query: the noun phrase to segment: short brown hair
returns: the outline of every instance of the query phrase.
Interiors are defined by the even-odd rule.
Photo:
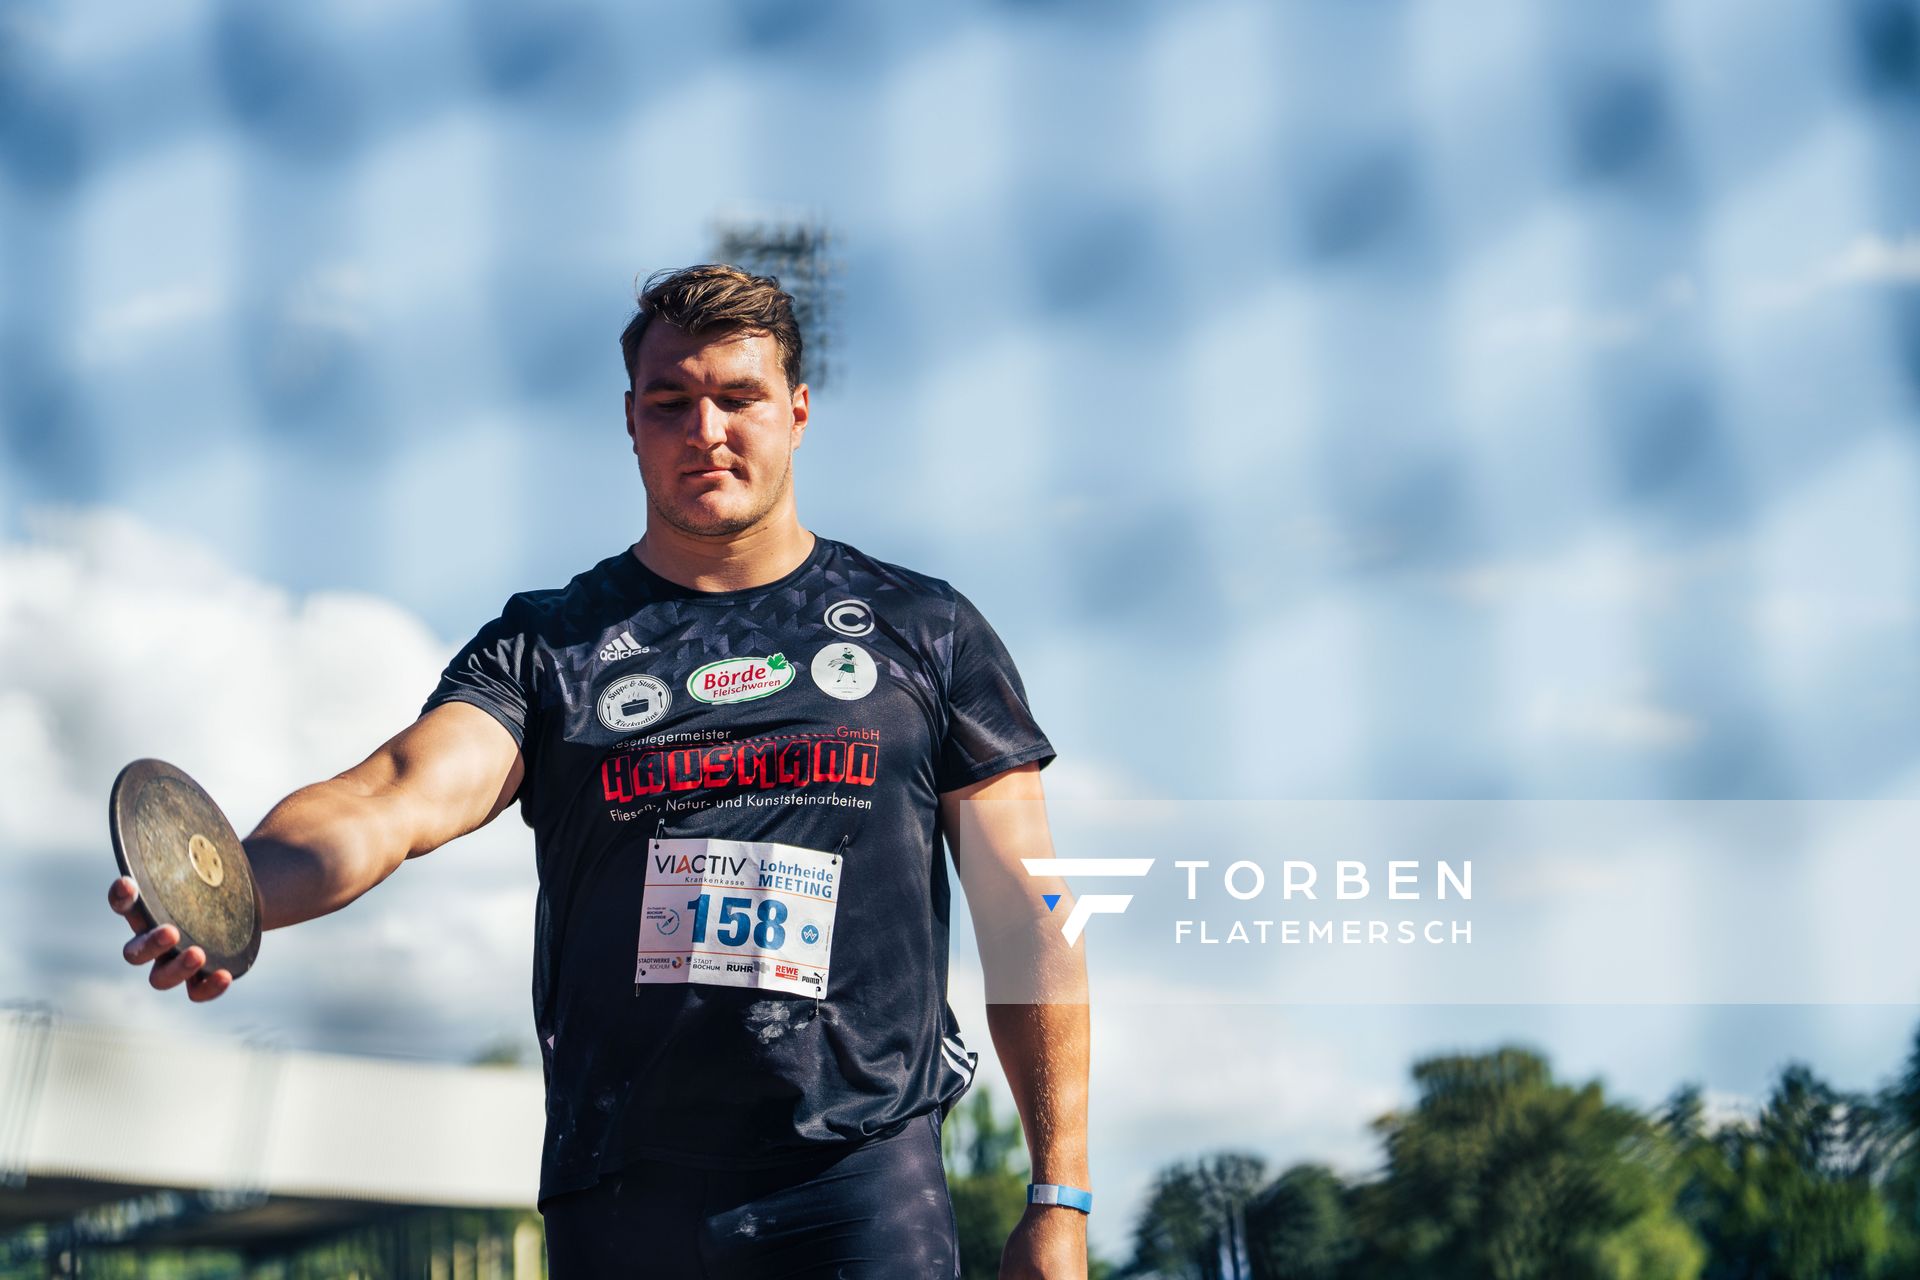
[[[648,325],[657,319],[694,336],[750,331],[765,332],[775,340],[789,389],[800,385],[803,344],[791,297],[773,276],[758,276],[728,264],[703,264],[653,273],[638,293],[637,310],[619,337],[630,386],[636,376],[637,353]]]

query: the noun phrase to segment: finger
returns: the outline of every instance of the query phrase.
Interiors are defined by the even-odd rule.
[[[233,980],[229,971],[225,969],[203,970],[192,977],[188,984],[189,998],[195,1002],[205,1002],[216,998],[230,988]]]
[[[129,877],[120,877],[111,884],[108,895],[109,905],[116,913],[126,916],[133,910],[138,901],[137,887]]]
[[[166,990],[179,985],[193,975],[204,965],[206,958],[205,952],[199,946],[190,946],[174,959],[156,964],[149,978],[150,983],[156,990]]]
[[[180,940],[178,927],[171,925],[162,925],[143,933],[139,933],[124,946],[123,955],[129,964],[142,965],[158,959],[174,948]]]

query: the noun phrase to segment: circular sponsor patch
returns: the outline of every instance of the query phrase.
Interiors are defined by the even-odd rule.
[[[875,626],[874,614],[870,605],[863,601],[849,598],[829,605],[824,614],[824,622],[831,630],[850,637],[858,637],[866,635],[873,631]]]
[[[829,696],[843,700],[858,700],[871,692],[877,682],[877,668],[872,658],[862,646],[843,641],[829,644],[817,653],[811,664],[811,676],[817,686]]]
[[[651,676],[635,674],[623,677],[607,685],[598,698],[597,711],[600,722],[609,729],[621,732],[633,731],[654,723],[666,714],[671,702],[671,693],[665,683]]]

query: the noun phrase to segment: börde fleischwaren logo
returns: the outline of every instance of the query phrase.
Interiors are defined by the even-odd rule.
[[[703,702],[720,704],[741,702],[769,696],[785,688],[794,678],[794,670],[781,653],[765,657],[741,657],[708,664],[697,669],[687,679],[686,686],[691,696]]]

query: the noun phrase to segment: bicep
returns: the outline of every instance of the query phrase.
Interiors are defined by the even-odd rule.
[[[341,778],[381,799],[400,831],[410,858],[484,826],[512,803],[524,776],[524,757],[513,735],[493,715],[469,703],[453,701],[434,707]]]
[[[1086,998],[1085,960],[1059,927],[1075,908],[1072,895],[1060,876],[1029,874],[1023,860],[1054,857],[1037,764],[1027,764],[941,796],[942,815],[951,839],[981,961],[988,1004],[1085,1004]],[[997,1045],[1003,1032],[994,1030]]]
[[[942,822],[975,922],[1009,911],[1024,917],[1042,892],[1065,891],[1057,877],[1035,877],[1028,874],[1022,859],[1053,857],[1039,766],[1030,762],[940,796]]]

